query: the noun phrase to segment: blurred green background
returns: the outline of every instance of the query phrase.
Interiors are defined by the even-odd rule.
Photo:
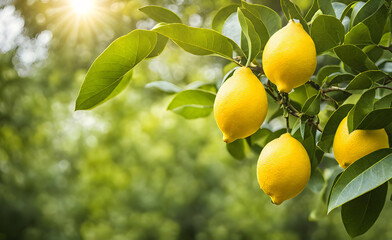
[[[219,130],[212,116],[204,119],[188,121],[165,109],[172,97],[145,87],[148,82],[164,80],[183,86],[195,81],[215,83],[223,78],[222,68],[228,63],[215,57],[195,57],[170,44],[163,54],[138,66],[129,87],[116,98],[91,111],[74,112],[74,103],[85,74],[93,60],[114,39],[136,28],[150,29],[155,23],[142,15],[137,8],[151,4],[167,7],[176,12],[190,25],[208,27],[215,12],[221,7],[233,2],[228,0],[209,1],[205,0],[138,0],[132,1],[96,0],[94,12],[89,15],[78,15],[72,7],[70,0],[0,0],[0,240],[105,239],[121,240],[132,239],[254,239],[285,240],[314,239],[348,239],[337,210],[325,217],[318,205],[319,196],[306,189],[301,195],[278,206],[274,206],[258,186],[256,176],[257,155],[253,154],[243,161],[234,160],[227,152]],[[373,228],[360,239],[392,239],[391,203],[387,202],[384,210]],[[279,0],[257,1],[252,3],[265,4],[279,12]],[[309,1],[296,0],[303,9],[309,8]]]

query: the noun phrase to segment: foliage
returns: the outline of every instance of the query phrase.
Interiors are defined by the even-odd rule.
[[[291,134],[302,142],[311,158],[313,173],[321,173],[321,180],[328,168],[323,168],[323,155],[329,156],[334,133],[341,120],[348,114],[348,126],[350,132],[359,129],[374,129],[385,128],[392,140],[392,108],[390,95],[392,78],[390,67],[392,56],[392,33],[391,2],[382,0],[373,0],[348,4],[326,0],[315,0],[305,15],[295,3],[288,0],[280,0],[281,6],[286,19],[297,19],[314,40],[319,58],[318,71],[305,85],[298,88],[289,94],[289,100],[279,93],[274,85],[264,78],[260,62],[264,46],[269,37],[282,26],[280,17],[274,10],[262,5],[248,3],[244,1],[221,8],[212,19],[212,29],[190,27],[184,24],[176,14],[165,8],[151,6],[142,8],[142,12],[160,23],[149,31],[134,30],[128,36],[138,33],[149,46],[141,49],[128,49],[127,46],[138,46],[140,38],[130,38],[128,43],[117,40],[97,59],[88,72],[77,100],[76,110],[91,108],[101,103],[108,95],[117,90],[113,85],[123,73],[130,72],[137,64],[148,56],[154,46],[160,49],[154,56],[159,55],[166,44],[167,38],[189,53],[196,55],[213,55],[221,57],[236,64],[249,66],[264,84],[275,104],[280,104],[288,110],[283,114],[272,114],[267,121],[282,120],[282,116],[291,121]],[[384,201],[387,190],[387,182],[392,178],[390,150],[386,149],[375,152],[360,159],[335,178],[335,183],[330,189],[330,197],[327,202],[328,212],[337,207],[343,205],[342,216],[345,227],[352,237],[365,233],[373,224],[378,215],[374,213],[371,217],[357,218],[358,210],[363,198],[370,198],[365,209],[372,208]],[[188,119],[207,117],[212,109],[212,102],[219,85],[210,92],[203,90],[185,90],[178,93],[167,108]],[[258,153],[275,132],[265,131],[257,134],[257,138],[269,139],[259,145],[254,141],[255,135],[227,146],[227,150],[236,158],[246,157],[244,143]],[[83,107],[79,104],[86,95],[102,94],[99,87],[105,87],[106,95],[98,98],[89,98],[89,107]],[[120,49],[126,49],[119,55],[113,50],[114,46]],[[121,73],[112,72],[112,68],[121,69]],[[130,63],[126,58],[139,59]],[[169,91],[177,93],[171,85]],[[268,129],[268,122],[261,129]],[[377,213],[381,212],[381,208],[377,207]],[[167,86],[160,88],[166,91]],[[110,69],[106,63],[112,64]],[[97,63],[104,62],[103,66]]]

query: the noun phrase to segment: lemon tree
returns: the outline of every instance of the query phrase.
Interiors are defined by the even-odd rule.
[[[90,110],[119,94],[132,79],[133,69],[141,62],[160,55],[171,41],[189,53],[202,56],[209,55],[221,58],[223,78],[213,83],[195,84],[185,90],[169,81],[150,82],[147,87],[154,87],[174,96],[168,107],[173,112],[187,119],[208,117],[213,110],[218,125],[223,132],[228,151],[234,158],[252,161],[256,159],[252,152],[260,155],[256,168],[260,187],[278,204],[299,194],[306,186],[320,198],[317,210],[313,208],[309,219],[317,220],[336,208],[340,207],[343,225],[351,237],[362,235],[375,223],[387,199],[388,185],[392,177],[392,150],[390,146],[392,139],[392,9],[390,0],[348,1],[314,0],[310,8],[304,12],[293,1],[281,0],[281,15],[267,6],[240,1],[218,10],[212,20],[211,29],[187,26],[176,13],[158,6],[146,6],[139,10],[158,23],[150,30],[136,29],[114,41],[94,62],[87,73],[76,102],[76,110]]]

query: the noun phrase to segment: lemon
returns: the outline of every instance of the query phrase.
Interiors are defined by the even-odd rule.
[[[236,139],[248,137],[257,131],[262,124],[266,116],[268,107],[267,97],[264,87],[260,81],[252,72],[250,68],[240,67],[234,72],[233,76],[226,80],[217,93],[214,105],[214,115],[217,123],[223,134],[223,140],[228,143],[235,141]]]
[[[307,82],[313,74],[317,65],[315,44],[306,31],[305,31],[300,23],[296,23],[291,19],[288,24],[271,36],[265,47],[262,58],[263,69],[268,79],[276,85],[279,91],[288,93],[293,89]]]
[[[351,164],[362,157],[375,151],[384,148],[389,148],[388,135],[384,129],[372,130],[355,130],[349,134],[348,130],[347,121],[347,117],[345,117],[339,125],[334,138],[333,146],[333,150],[335,158],[341,167],[345,169]]]
[[[306,186],[311,174],[311,169],[310,160],[306,150],[300,142],[294,138],[288,133],[282,135],[278,138],[268,143],[263,149],[258,160],[257,167],[257,176],[260,187],[265,193],[271,197],[273,203],[278,205],[285,201],[298,195]]]

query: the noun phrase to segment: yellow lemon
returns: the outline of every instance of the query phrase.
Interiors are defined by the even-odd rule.
[[[286,133],[268,143],[263,149],[258,160],[257,167],[257,176],[260,187],[265,193],[271,197],[273,203],[279,205],[284,201],[293,198],[303,191],[306,186],[311,174],[311,169],[310,160],[307,151],[299,141],[294,138],[288,133]]]
[[[226,80],[217,93],[214,105],[214,115],[217,123],[223,134],[223,140],[228,143],[235,141],[236,139],[248,137],[257,131],[262,124],[266,116],[268,107],[267,97],[264,87],[260,81],[252,72],[250,68],[241,67],[234,72],[233,76]]]
[[[339,125],[334,138],[333,146],[333,150],[335,158],[341,167],[345,169],[351,164],[357,160],[370,153],[383,148],[389,148],[388,135],[384,129],[372,130],[356,130],[349,134],[347,123],[347,117],[341,121]]]
[[[276,85],[279,91],[288,93],[293,89],[307,82],[313,74],[317,65],[315,44],[307,32],[303,28],[301,24],[290,20],[288,24],[271,36],[265,47],[262,58],[263,69],[268,79]]]

